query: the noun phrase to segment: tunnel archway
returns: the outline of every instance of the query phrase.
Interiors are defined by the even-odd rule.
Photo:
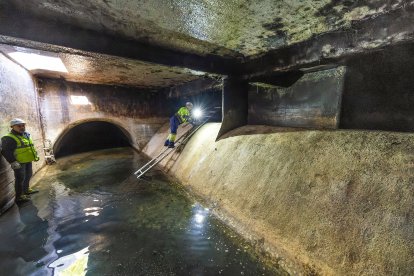
[[[90,121],[79,123],[73,126],[69,127],[64,131],[62,133],[56,141],[53,148],[56,158],[78,153],[109,148],[122,147],[129,147],[132,143],[131,137],[125,129],[111,122],[98,120]]]

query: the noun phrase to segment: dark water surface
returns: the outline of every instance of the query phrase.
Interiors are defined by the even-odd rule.
[[[57,165],[47,167],[39,173],[42,177],[35,186],[42,191],[32,196],[33,201],[13,208],[0,217],[0,275],[217,275],[284,275],[284,273],[266,265],[252,254],[251,247],[210,214],[210,210],[188,198],[181,188],[171,184],[161,172],[154,172],[151,181],[138,181],[130,175],[147,160],[129,148],[119,148],[85,153],[59,159]]]

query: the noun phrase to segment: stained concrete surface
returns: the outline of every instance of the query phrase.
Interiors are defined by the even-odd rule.
[[[210,210],[188,197],[179,185],[172,184],[160,171],[151,171],[151,181],[138,181],[131,173],[146,161],[142,155],[138,155],[130,148],[118,148],[74,155],[59,159],[57,164],[45,167],[34,179],[35,187],[41,191],[32,196],[32,201],[11,209],[0,217],[0,236],[2,243],[0,250],[0,269],[11,275],[223,275],[286,275],[285,272],[269,265],[266,260],[258,257],[251,246],[212,215]]]
[[[194,193],[202,197],[214,207],[217,214],[245,236],[255,241],[266,251],[271,252],[280,265],[292,274],[301,273],[331,275],[412,275],[414,266],[413,252],[414,248],[414,215],[412,205],[414,198],[413,190],[414,134],[373,131],[291,131],[261,134],[260,127],[243,127],[230,132],[228,138],[214,142],[221,124],[206,124],[195,134],[180,155],[175,154],[161,162],[161,166]],[[162,127],[143,151],[152,157],[163,147],[161,137],[166,137]]]
[[[32,136],[33,141],[41,159],[43,161],[43,144],[41,127],[38,115],[37,102],[37,98],[34,81],[28,72],[1,54],[0,55],[0,136],[6,135],[10,130],[9,122],[13,118],[17,117],[21,118],[27,122],[27,130]],[[12,205],[14,201],[14,177],[13,172],[8,162],[0,154],[0,214]],[[35,172],[43,165],[42,161],[33,163]]]
[[[137,149],[143,148],[148,141],[161,125],[167,121],[170,115],[169,102],[164,95],[151,90],[143,90],[136,88],[109,86],[100,86],[67,82],[63,80],[41,79],[38,83],[40,90],[39,97],[40,111],[42,115],[45,134],[45,138],[51,140],[53,144],[72,128],[80,124],[95,121],[104,121],[113,124],[126,131],[131,138],[131,145]],[[80,96],[87,101],[86,104],[81,105],[74,103],[73,96]]]
[[[294,127],[320,128],[335,129],[338,127],[341,108],[341,103],[344,86],[346,67],[339,67],[332,69],[319,71],[306,74],[294,84],[290,87],[286,88],[273,86],[268,86],[261,84],[250,84],[249,90],[248,109],[248,124],[253,125],[264,125]]]
[[[61,1],[33,1],[29,2],[20,0],[12,3],[20,8],[49,19],[84,27],[104,33],[117,33],[129,38],[147,41],[157,45],[171,47],[189,52],[208,53],[231,56],[236,52],[247,56],[266,52],[273,49],[307,39],[318,34],[350,26],[353,21],[363,20],[372,17],[403,7],[408,1],[399,0],[385,1],[381,0],[361,1],[334,1],[330,0],[310,1],[275,1],[269,0],[257,2],[248,0],[228,1],[184,1],[180,0],[168,1],[117,1],[113,0],[84,2],[79,0]]]
[[[388,48],[371,54],[367,54],[352,58],[347,62],[349,70],[345,79],[345,87],[343,96],[340,128],[353,129],[369,129],[399,131],[406,131],[410,132],[414,131],[414,115],[413,111],[414,99],[413,89],[414,83],[412,71],[414,70],[414,44],[407,44]]]
[[[137,88],[156,89],[173,86],[195,80],[206,76],[204,72],[193,71],[185,68],[171,67],[135,60],[94,53],[87,53],[83,52],[73,53],[67,53],[63,51],[56,53],[48,51],[38,50],[22,47],[16,47],[0,44],[0,51],[6,54],[15,52],[30,53],[45,56],[60,58],[68,72],[59,72],[44,70],[31,70],[30,72],[37,77],[44,77],[61,79],[62,78],[70,82],[125,86],[133,86]]]
[[[99,121],[95,121],[93,122],[89,122],[78,125],[69,130],[61,139],[54,144],[54,153],[56,158],[84,152],[110,148],[125,147],[130,146],[130,137],[119,128],[117,126],[107,122]]]

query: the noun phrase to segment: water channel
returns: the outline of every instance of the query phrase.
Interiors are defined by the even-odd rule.
[[[56,165],[44,167],[33,180],[40,192],[32,196],[32,201],[13,208],[0,217],[0,271],[7,271],[7,275],[272,275],[286,275],[286,273],[264,261],[255,254],[251,246],[212,215],[210,210],[194,200],[178,185],[173,183],[160,171],[152,172],[151,181],[138,181],[130,175],[141,165],[145,163],[146,159],[129,148],[117,148],[79,154],[59,159]]]

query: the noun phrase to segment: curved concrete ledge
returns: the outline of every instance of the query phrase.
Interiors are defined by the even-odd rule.
[[[212,123],[204,126],[193,137],[179,156],[172,156],[160,164],[163,168],[198,195],[208,200],[219,215],[248,238],[255,240],[257,245],[274,255],[283,267],[293,274],[360,275],[414,275],[414,207],[413,181],[414,177],[414,134],[364,131],[291,131],[261,134],[254,134],[241,128],[234,131],[232,137],[214,142],[221,125]],[[163,127],[144,149],[144,153],[152,156],[162,148],[163,137],[167,135],[167,128]]]

